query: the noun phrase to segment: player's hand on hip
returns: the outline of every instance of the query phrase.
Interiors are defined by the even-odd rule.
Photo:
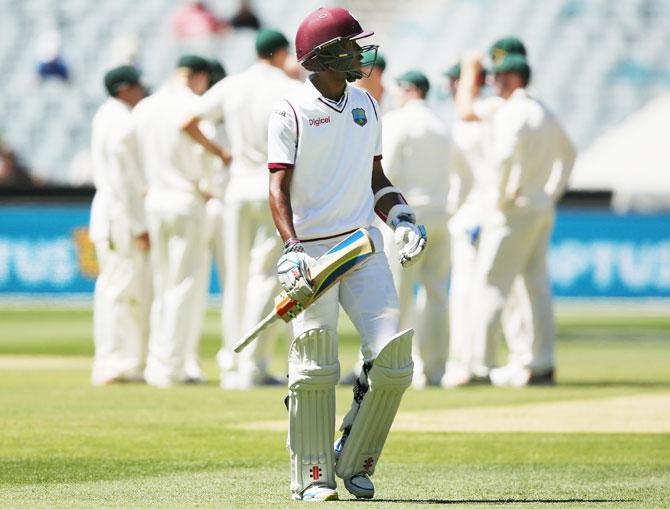
[[[398,254],[399,260],[403,267],[408,267],[415,263],[419,256],[425,248],[427,241],[427,234],[424,226],[415,224],[407,221],[400,221],[395,228],[395,243],[398,249]]]
[[[285,252],[279,259],[277,265],[277,270],[278,278],[284,289],[290,298],[301,303],[307,300],[310,296],[312,292],[312,286],[309,280],[309,275],[308,271],[309,265],[313,262],[313,258],[306,254],[301,244],[295,243],[285,248]]]

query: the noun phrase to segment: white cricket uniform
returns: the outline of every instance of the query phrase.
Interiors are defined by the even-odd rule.
[[[496,196],[497,208],[487,215],[482,227],[472,301],[479,306],[473,319],[474,362],[482,366],[493,366],[495,354],[495,337],[504,303],[516,276],[520,275],[527,290],[532,318],[532,333],[521,337],[519,341],[508,338],[513,355],[511,359],[519,365],[534,370],[553,368],[555,331],[546,259],[549,240],[555,217],[555,204],[565,188],[575,159],[574,147],[557,121],[544,105],[523,89],[518,89],[497,111],[492,119],[493,160],[499,176]]]
[[[449,201],[450,218],[449,225],[452,260],[449,296],[450,312],[450,338],[447,371],[454,371],[470,375],[474,369],[476,375],[486,375],[487,368],[482,371],[482,367],[473,365],[473,340],[471,332],[471,325],[478,315],[478,304],[472,301],[471,290],[476,263],[481,225],[495,207],[498,180],[492,160],[492,115],[505,101],[495,96],[475,102],[475,111],[483,121],[476,122],[456,121],[452,127],[450,160],[449,164],[451,185]],[[502,323],[505,339],[528,341],[530,314],[527,293],[520,278],[513,286],[502,316]]]
[[[133,111],[136,143],[148,182],[148,191],[146,199],[146,211],[152,247],[152,262],[155,296],[152,308],[150,341],[145,378],[149,384],[164,386],[187,381],[189,377],[186,363],[195,338],[200,336],[204,301],[201,294],[205,286],[202,282],[209,269],[207,265],[205,202],[200,190],[209,190],[212,176],[206,174],[201,148],[180,128],[193,110],[197,96],[185,85],[174,82],[165,86],[155,94],[141,101]]]
[[[223,124],[231,147],[232,160],[229,180],[224,201],[224,214],[226,281],[222,311],[225,342],[217,357],[221,370],[223,387],[245,387],[262,380],[268,369],[276,340],[275,329],[250,345],[240,354],[235,354],[231,347],[243,334],[257,323],[272,309],[274,296],[278,290],[275,263],[281,252],[282,243],[276,232],[268,206],[267,143],[268,122],[274,103],[293,89],[299,88],[300,83],[289,78],[281,69],[259,61],[243,73],[225,78],[218,83],[202,97],[194,111],[199,118]]]
[[[353,229],[371,226],[374,216],[371,183],[373,160],[381,157],[381,124],[378,105],[368,93],[354,86],[348,86],[338,103],[324,98],[308,78],[300,89],[277,103],[271,117],[268,133],[268,168],[273,172],[293,167],[290,194],[294,227],[308,254],[313,257],[320,256]],[[341,304],[361,336],[361,350],[365,362],[373,361],[399,332],[399,302],[383,246],[383,237],[377,228],[370,228],[377,251],[367,263],[345,277],[322,297],[293,320],[293,341],[289,350],[289,448],[291,452],[291,490],[298,494],[321,476],[333,488],[335,465],[332,452],[335,414],[334,391],[339,375],[335,334]],[[348,475],[344,458],[356,457],[360,451],[374,451],[366,465],[357,468],[369,468],[380,452],[399,402],[399,395],[393,404],[389,403],[389,418],[384,418],[375,442],[357,439],[366,428],[354,425],[350,448],[345,446],[338,462],[338,476]],[[411,360],[408,366],[403,366],[411,381]],[[320,337],[316,343],[309,343],[312,335]],[[381,382],[372,382],[383,391]]]
[[[345,93],[337,105],[323,97],[308,78],[300,89],[277,103],[270,120],[268,144],[268,167],[272,172],[293,166],[290,193],[294,227],[309,256],[318,257],[355,229],[370,226],[375,218],[371,185],[372,165],[374,157],[381,158],[381,121],[378,117],[378,105],[368,93],[353,86],[347,86]],[[386,256],[383,251],[383,239],[378,229],[372,228],[377,251],[369,262],[346,278],[293,321],[294,337],[314,327],[336,328],[340,302],[360,333],[364,360],[374,359],[383,342],[398,331],[399,306]]]
[[[98,385],[117,378],[133,379],[141,377],[145,359],[151,297],[151,274],[148,264],[148,254],[138,249],[134,238],[146,232],[143,197],[145,186],[140,168],[128,143],[128,134],[132,127],[131,109],[120,100],[110,97],[98,110],[93,118],[91,151],[96,192],[92,205],[89,235],[95,245],[100,271],[94,291],[94,332],[95,354],[91,381]]]
[[[447,226],[448,168],[448,131],[444,124],[427,105],[424,100],[416,99],[385,115],[383,137],[385,173],[395,186],[401,189],[406,200],[416,213],[417,223],[424,224],[429,234],[430,249],[411,267],[403,269],[398,260],[397,248],[394,242],[394,232],[388,228],[383,229],[385,251],[389,259],[400,301],[400,328],[405,329],[416,323],[414,341],[415,385],[438,385],[443,374],[447,357],[448,337],[448,314],[447,297],[450,259],[449,252],[449,234]],[[420,285],[419,294],[415,294],[416,285]]]

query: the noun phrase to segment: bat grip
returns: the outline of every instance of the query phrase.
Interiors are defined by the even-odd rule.
[[[239,341],[235,344],[233,348],[235,353],[239,353],[259,335],[264,330],[275,321],[279,318],[279,315],[274,311],[269,314],[250,331]]]

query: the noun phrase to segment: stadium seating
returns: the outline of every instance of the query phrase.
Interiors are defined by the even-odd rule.
[[[251,3],[263,22],[292,34],[303,14],[321,5],[349,5],[365,26],[372,27],[387,59],[389,77],[414,66],[424,69],[437,85],[443,72],[466,47],[486,48],[496,37],[517,34],[527,43],[534,72],[533,86],[557,114],[581,149],[606,130],[670,87],[667,49],[670,45],[670,3],[662,0],[631,0],[624,2],[561,0],[424,0],[417,2],[362,0],[338,2],[317,0],[257,0]],[[167,77],[180,51],[198,51],[222,58],[229,72],[238,72],[253,61],[253,32],[244,30],[207,41],[178,42],[172,36],[171,15],[178,4],[172,0],[103,0],[92,2],[85,0],[4,0],[0,24],[0,68],[4,69],[0,100],[0,133],[43,178],[57,182],[67,182],[69,162],[88,145],[91,117],[104,98],[101,77],[114,58],[112,54],[116,39],[134,33],[139,39],[138,63],[148,84],[155,88]],[[34,41],[42,31],[56,26],[62,37],[62,54],[72,73],[70,83],[39,83],[35,76]],[[235,12],[236,2],[209,0],[210,7],[225,18]],[[435,93],[431,98],[446,114],[448,101],[444,93]]]

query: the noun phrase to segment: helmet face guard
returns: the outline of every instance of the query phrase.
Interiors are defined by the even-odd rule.
[[[308,55],[301,64],[308,70],[316,72],[327,70],[344,73],[347,81],[351,82],[361,78],[370,76],[376,60],[379,46],[374,44],[358,46],[354,49],[347,49],[345,46],[345,41],[355,41],[355,38],[337,37],[314,48],[310,55]],[[361,67],[362,54],[374,51],[374,57],[371,62]]]

